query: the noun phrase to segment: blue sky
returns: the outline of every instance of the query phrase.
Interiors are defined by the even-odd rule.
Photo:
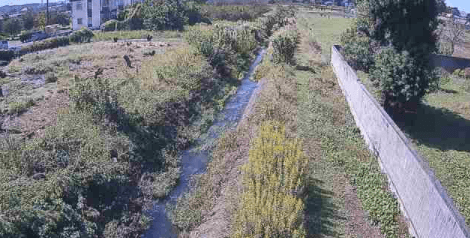
[[[457,7],[461,10],[465,11],[470,14],[470,0],[446,0],[446,3],[448,6]],[[0,0],[0,6],[9,5],[19,5],[27,3],[39,3],[42,1],[40,0]],[[55,2],[58,0],[48,0],[51,2]],[[46,0],[44,0],[45,4]]]
[[[41,0],[0,0],[0,6],[9,5],[20,5],[28,3],[41,3]],[[57,0],[49,0],[49,2],[57,2]],[[44,0],[44,3],[46,3],[46,0]]]
[[[454,7],[458,7],[459,10],[462,10],[468,13],[470,13],[470,1],[468,0],[446,0],[446,5]]]

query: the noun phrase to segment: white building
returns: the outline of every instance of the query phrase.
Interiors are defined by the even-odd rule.
[[[102,23],[107,20],[116,18],[118,11],[123,10],[126,5],[132,4],[136,2],[141,2],[141,0],[70,0],[72,7],[72,26],[73,30],[78,30],[83,27],[86,27],[94,29],[98,29]]]

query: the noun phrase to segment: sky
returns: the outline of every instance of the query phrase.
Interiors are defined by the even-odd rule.
[[[9,5],[20,5],[30,3],[41,3],[41,0],[0,0],[0,6]],[[56,2],[59,0],[49,0],[49,2]],[[46,3],[46,0],[44,0],[44,3]]]
[[[447,6],[456,7],[460,10],[462,11],[462,10],[468,13],[470,13],[470,0],[447,0],[445,1]]]

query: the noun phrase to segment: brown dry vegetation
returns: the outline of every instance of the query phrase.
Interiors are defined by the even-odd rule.
[[[9,128],[13,126],[21,131],[22,135],[28,137],[40,135],[44,135],[44,129],[48,126],[53,125],[59,108],[68,107],[68,95],[67,91],[70,87],[70,79],[76,76],[80,78],[93,78],[98,69],[102,69],[100,77],[113,80],[127,78],[138,73],[143,61],[150,59],[149,52],[155,51],[156,57],[163,54],[167,49],[181,46],[182,42],[171,43],[163,42],[141,42],[125,43],[97,42],[54,49],[26,55],[11,62],[5,69],[9,74],[7,78],[3,79],[3,87],[7,94],[1,98],[0,104],[2,112],[8,112],[8,108],[11,103],[28,99],[33,99],[37,103],[26,113],[18,115],[3,116],[3,128]],[[46,73],[52,73],[58,77],[57,82],[46,83],[45,78]],[[129,55],[133,68],[127,68],[123,55]]]

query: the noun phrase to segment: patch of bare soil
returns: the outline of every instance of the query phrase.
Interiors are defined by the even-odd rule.
[[[142,63],[144,61],[152,56],[152,52],[158,55],[165,48],[177,46],[181,42],[174,42],[170,43],[162,42],[120,42],[116,43],[112,42],[98,42],[93,44],[93,52],[95,52],[102,56],[98,58],[92,55],[89,57],[85,57],[92,59],[82,62],[76,66],[72,66],[72,72],[82,78],[93,78],[98,69],[102,69],[102,77],[112,79],[121,78],[134,73],[138,73]],[[127,55],[130,61],[130,68],[129,66],[124,58]]]
[[[378,226],[372,226],[368,220],[366,215],[363,209],[360,201],[357,195],[356,188],[346,182],[345,187],[345,208],[348,214],[345,231],[347,237],[353,237],[374,238],[385,237],[382,235]]]
[[[55,125],[57,120],[57,112],[61,109],[67,108],[69,101],[68,97],[65,93],[49,92],[45,96],[45,100],[41,101],[35,106],[34,106],[27,112],[19,116],[18,119],[21,127],[22,137],[27,138],[44,137],[45,133],[45,128],[49,126]]]
[[[458,44],[455,46],[454,53],[452,56],[456,57],[465,58],[469,58],[470,60],[470,41],[466,41],[461,44]]]

